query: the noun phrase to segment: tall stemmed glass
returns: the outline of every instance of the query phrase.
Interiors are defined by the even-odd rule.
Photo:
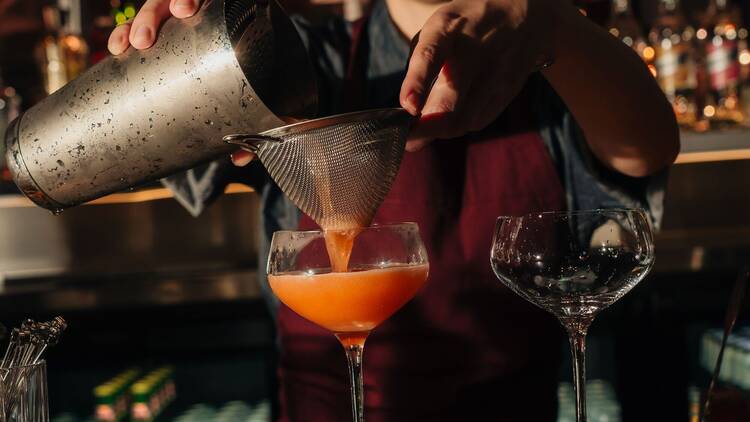
[[[361,229],[357,235],[348,265],[349,272],[332,272],[323,231],[282,231],[274,233],[268,265],[269,282],[273,291],[282,302],[301,316],[331,331],[338,339],[346,351],[350,375],[353,416],[355,422],[364,421],[363,397],[362,356],[365,341],[371,331],[415,296],[428,277],[428,258],[416,224],[402,223]]]
[[[568,333],[573,361],[577,422],[586,422],[585,391],[585,339],[587,331],[597,313],[619,299],[643,279],[654,265],[653,236],[645,212],[634,209],[602,209],[573,212],[546,212],[514,217],[499,217],[496,224],[491,255],[491,264],[496,275],[506,286],[527,300],[555,315]]]

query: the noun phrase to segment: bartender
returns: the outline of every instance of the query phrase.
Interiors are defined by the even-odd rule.
[[[430,256],[430,278],[422,293],[371,334],[367,343],[365,379],[365,412],[369,421],[554,421],[562,331],[555,320],[499,285],[491,271],[488,256],[495,217],[547,210],[636,207],[647,208],[655,225],[660,221],[665,173],[679,151],[679,135],[672,109],[640,58],[629,48],[582,16],[572,4],[558,0],[377,0],[366,18],[351,24],[336,18],[320,28],[296,21],[317,68],[323,115],[368,108],[400,106],[421,118],[412,131],[399,173],[374,222],[417,221]],[[334,336],[277,304],[281,353],[279,370],[283,421],[342,421],[351,419],[345,360]],[[156,39],[160,23],[171,15],[188,18],[199,8],[198,0],[148,0],[133,22],[119,27],[112,32],[109,48],[116,55],[128,47],[149,48]],[[266,228],[314,227],[312,222],[296,213],[271,182],[263,188]],[[223,189],[233,171],[214,162],[213,192],[176,192],[184,197],[209,198]],[[246,165],[252,157],[242,152],[234,154],[235,164]],[[410,40],[421,30],[418,42],[409,61]],[[167,183],[180,187],[179,177]]]

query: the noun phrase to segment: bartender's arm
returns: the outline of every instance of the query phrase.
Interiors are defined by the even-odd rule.
[[[642,61],[631,49],[587,19],[569,2],[558,0],[453,0],[434,13],[423,27],[401,90],[401,105],[414,114],[424,114],[408,147],[418,149],[435,138],[452,138],[484,127],[494,120],[518,93],[531,72],[548,64],[542,73],[565,102],[581,128],[592,151],[603,164],[628,176],[643,177],[672,164],[679,151],[679,133],[672,108]],[[439,72],[437,81],[426,100],[427,83]],[[406,21],[401,27],[410,27]]]

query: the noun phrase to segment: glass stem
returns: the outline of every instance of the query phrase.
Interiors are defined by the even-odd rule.
[[[353,422],[364,422],[363,397],[363,379],[362,364],[363,346],[360,344],[349,344],[344,346],[345,347],[350,376],[351,395],[353,418]]]
[[[568,333],[571,351],[574,382],[574,386],[576,397],[576,408],[577,422],[586,422],[586,373],[585,362],[586,336],[589,324],[581,324],[580,322],[574,326],[576,327],[566,326]]]

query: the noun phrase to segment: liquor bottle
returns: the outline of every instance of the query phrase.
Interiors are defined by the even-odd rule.
[[[744,111],[745,117],[750,116],[750,42],[749,38],[750,32],[746,26],[737,28],[738,46],[738,60],[740,68],[740,98]]]
[[[740,67],[740,79],[742,84],[746,84],[750,78],[750,45],[748,41],[748,37],[749,33],[747,27],[742,27],[737,30],[738,38],[738,60]]]
[[[678,8],[678,0],[660,0],[657,18],[648,36],[649,40],[655,51],[655,69],[658,82],[667,97],[672,104],[679,124],[684,127],[692,127],[695,123],[697,115],[696,98],[697,79],[696,74],[696,54],[693,42],[695,32],[693,28],[686,24]]]
[[[2,73],[0,70],[0,137],[3,136],[9,123],[20,114],[21,99],[14,88],[3,83]],[[5,146],[3,142],[0,142],[0,193],[4,192],[2,183],[12,183],[12,177],[6,165],[4,158],[4,150]]]
[[[647,64],[653,60],[654,56],[654,51],[647,43],[640,26],[632,11],[631,5],[629,0],[614,0],[612,4],[612,12],[610,21],[608,27],[609,32],[630,47],[634,49]]]
[[[73,80],[81,74],[88,66],[89,52],[89,48],[88,44],[82,35],[82,19],[81,0],[58,0],[58,4],[61,10],[65,11],[65,22],[60,32],[59,39],[59,43],[62,56],[65,67],[67,81]]]
[[[67,83],[67,76],[62,53],[58,42],[58,38],[60,29],[60,9],[56,6],[45,6],[42,11],[42,15],[45,29],[45,35],[37,47],[36,55],[38,63],[40,67],[45,89],[48,95],[56,91]]]
[[[716,127],[739,124],[745,121],[745,113],[741,104],[740,89],[740,66],[738,50],[739,38],[737,22],[730,12],[726,0],[710,0],[703,22],[707,36],[705,42],[703,42],[709,94],[706,105],[703,109],[703,115]]]
[[[691,385],[688,390],[689,417],[689,422],[700,422],[701,410],[701,393],[699,388]]]

